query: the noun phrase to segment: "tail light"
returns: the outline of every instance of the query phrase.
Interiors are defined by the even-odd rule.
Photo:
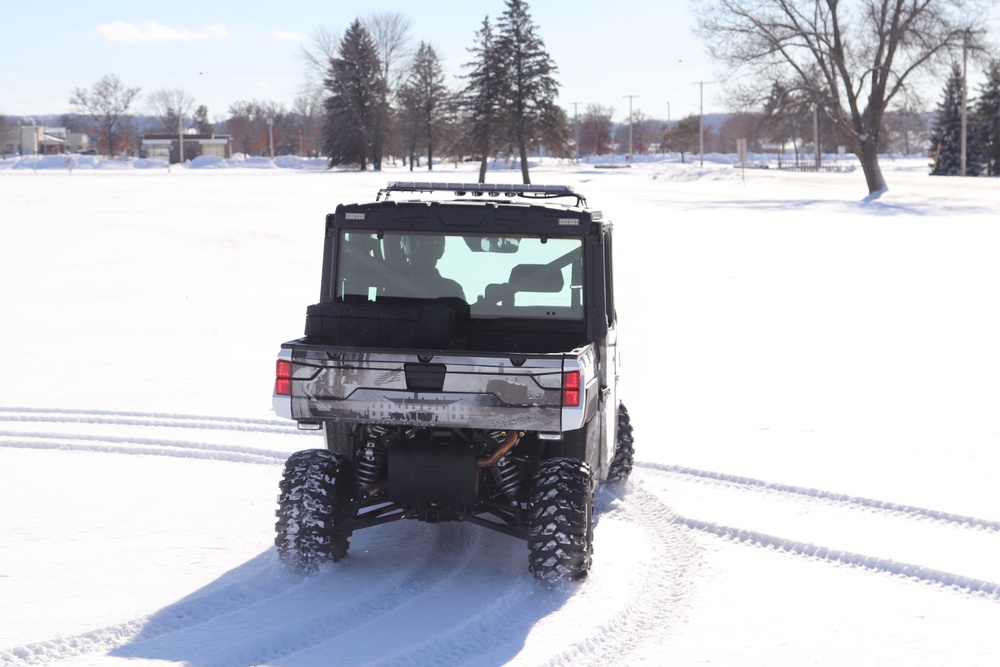
[[[276,363],[276,376],[274,389],[274,393],[278,395],[291,396],[291,388],[292,366],[291,362],[280,358]]]
[[[563,374],[563,379],[562,402],[563,407],[579,407],[581,403],[581,375],[580,371],[571,371]]]

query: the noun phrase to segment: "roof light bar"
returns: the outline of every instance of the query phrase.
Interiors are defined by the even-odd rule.
[[[528,198],[573,197],[579,206],[586,206],[586,201],[583,195],[575,192],[571,186],[563,185],[499,184],[464,183],[448,182],[424,182],[390,181],[387,186],[379,191],[377,201],[393,192],[451,192],[458,196],[471,195],[475,197],[487,196],[492,197],[504,196],[509,198],[517,196]]]

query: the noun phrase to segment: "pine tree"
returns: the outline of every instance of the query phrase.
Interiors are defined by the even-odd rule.
[[[529,184],[528,145],[537,139],[565,141],[566,128],[557,126],[560,115],[565,121],[565,114],[560,114],[554,102],[559,87],[553,75],[557,69],[546,50],[528,13],[527,3],[522,0],[506,0],[507,8],[500,20],[496,49],[499,61],[506,72],[506,94],[501,108],[503,113],[503,127],[520,159],[523,183]],[[545,136],[552,133],[556,136]]]
[[[932,128],[931,141],[932,153],[935,157],[932,167],[931,175],[961,175],[961,118],[963,78],[960,66],[955,64],[943,92],[943,98],[938,107],[937,117]],[[979,176],[982,172],[981,144],[975,140],[977,132],[974,114],[967,112],[966,140],[966,176]]]
[[[1000,175],[1000,60],[992,60],[986,73],[987,80],[980,88],[980,94],[975,107],[975,120],[977,129],[976,138],[976,143],[980,150],[987,174],[991,176]]]
[[[411,67],[411,74],[405,85],[406,91],[402,96],[409,109],[408,115],[413,119],[415,132],[414,143],[418,137],[426,142],[428,165],[429,170],[433,168],[434,146],[441,129],[446,122],[451,106],[450,94],[445,84],[442,65],[433,47],[421,41]]]
[[[365,171],[372,149],[372,144],[380,110],[380,101],[386,99],[382,89],[385,84],[381,74],[381,64],[370,35],[359,21],[355,20],[347,30],[339,46],[337,57],[331,58],[324,86],[332,95],[324,101],[327,116],[322,135],[323,150],[328,157],[330,167],[342,164],[356,164]]]
[[[195,110],[193,116],[196,126],[198,134],[212,134],[214,131],[214,125],[208,120],[208,108],[204,105],[199,105]]]
[[[477,33],[475,45],[467,50],[475,55],[475,59],[464,66],[474,68],[465,78],[469,81],[461,94],[460,103],[468,120],[467,132],[473,149],[480,157],[479,183],[484,183],[489,159],[494,150],[497,140],[501,101],[505,91],[509,86],[504,79],[506,71],[499,58],[492,27],[487,15]]]

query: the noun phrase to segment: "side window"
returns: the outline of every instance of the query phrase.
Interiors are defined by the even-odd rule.
[[[355,232],[344,232],[340,241],[339,254],[339,268],[336,286],[336,298],[345,301],[374,301],[376,288],[379,283],[378,278],[379,268],[382,262],[382,253],[379,241],[375,234],[368,232]]]

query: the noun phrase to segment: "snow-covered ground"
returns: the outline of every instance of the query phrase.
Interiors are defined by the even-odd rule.
[[[271,547],[278,478],[288,453],[319,444],[269,411],[274,358],[280,343],[301,334],[306,306],[318,299],[323,216],[339,202],[369,200],[387,180],[476,180],[475,165],[444,166],[432,172],[332,173],[305,162],[240,161],[167,169],[158,163],[0,163],[0,663],[78,665],[668,665],[996,665],[1000,659],[1000,317],[997,313],[1000,189],[996,180],[931,178],[924,159],[883,159],[889,193],[869,201],[861,172],[810,174],[680,162],[673,156],[616,169],[549,163],[532,170],[534,182],[573,184],[616,222],[617,293],[623,360],[622,395],[635,425],[637,468],[624,494],[599,493],[594,567],[587,581],[550,591],[537,587],[527,572],[524,543],[470,525],[400,522],[355,534],[348,559],[305,578],[282,571]],[[497,171],[489,179],[517,183],[519,171]]]

